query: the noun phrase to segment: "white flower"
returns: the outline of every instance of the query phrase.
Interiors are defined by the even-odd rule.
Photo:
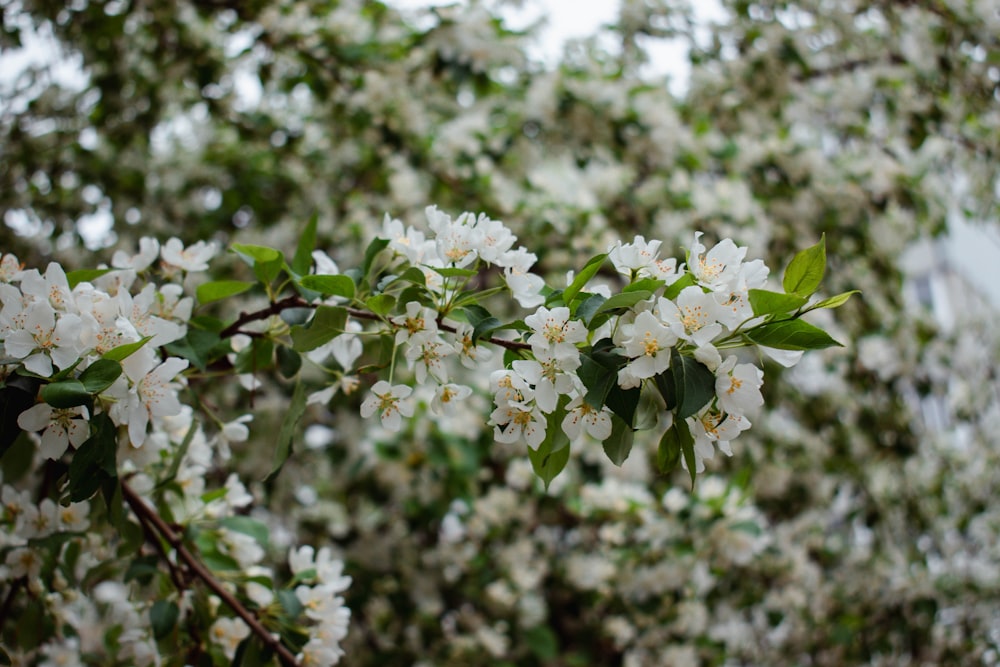
[[[163,263],[170,267],[175,267],[185,271],[204,271],[208,269],[208,263],[219,251],[218,243],[212,242],[199,241],[185,248],[182,241],[175,237],[170,239],[162,246],[160,256]]]
[[[761,289],[765,284],[770,269],[760,260],[755,260],[742,265],[736,276],[727,284],[716,291],[716,298],[720,306],[717,310],[717,316],[720,322],[730,329],[734,329],[742,323],[753,318],[753,310],[749,300],[749,289]]]
[[[88,412],[84,406],[61,409],[57,409],[45,403],[39,403],[18,415],[17,423],[23,430],[31,432],[43,430],[40,446],[40,453],[44,458],[59,459],[71,443],[75,449],[87,440],[89,433]]]
[[[611,412],[607,407],[595,408],[589,405],[582,396],[577,396],[566,406],[567,413],[561,424],[562,429],[572,442],[578,440],[584,431],[596,440],[603,441],[610,437],[612,430]]]
[[[555,356],[551,350],[540,349],[535,351],[536,360],[515,360],[512,364],[513,370],[528,383],[534,386],[534,397],[539,408],[546,413],[550,413],[556,408],[559,395],[569,394],[575,387],[575,371],[581,364],[579,353],[575,356]]]
[[[680,338],[693,342],[697,347],[710,342],[722,332],[722,326],[717,320],[718,305],[711,293],[705,293],[700,287],[690,286],[681,291],[675,303],[665,298],[659,298],[658,306],[661,318]]]
[[[88,516],[90,508],[88,500],[77,503],[72,503],[66,506],[60,506],[58,509],[58,517],[61,530],[71,532],[81,532],[87,530],[90,522]]]
[[[473,240],[479,257],[488,263],[501,265],[507,253],[517,239],[501,221],[493,220],[481,213],[477,218],[473,227]]]
[[[568,307],[560,307],[549,309],[542,306],[535,313],[525,318],[525,324],[532,328],[533,332],[527,341],[536,352],[540,350],[550,350],[555,357],[570,357],[579,356],[579,351],[575,344],[586,341],[587,331],[582,322],[575,320],[570,320],[570,312]]]
[[[46,301],[57,311],[64,312],[73,311],[72,293],[64,270],[58,263],[52,262],[47,267],[43,277],[37,270],[24,271],[21,277],[21,289],[24,294],[31,296],[40,301]]]
[[[630,277],[642,273],[653,273],[648,269],[656,260],[661,243],[658,239],[646,243],[644,236],[636,236],[631,244],[623,244],[619,241],[608,248],[608,256],[617,271]]]
[[[63,313],[56,319],[56,312],[48,301],[34,301],[26,306],[23,312],[23,328],[11,328],[4,341],[4,348],[7,354],[16,359],[22,359],[26,369],[39,375],[50,376],[53,370],[53,362],[58,369],[68,368],[79,359],[82,351],[80,341],[80,336],[84,326],[79,315]]]
[[[37,578],[40,574],[42,563],[42,553],[40,549],[29,547],[12,549],[7,555],[5,562],[8,568],[9,582],[25,576],[30,579]]]
[[[636,316],[634,321],[630,326],[631,336],[622,342],[624,354],[632,360],[619,371],[619,384],[624,388],[630,388],[639,385],[634,381],[652,377],[666,371],[669,366],[671,350],[678,340],[677,335],[660,321],[649,311],[642,311]]]
[[[236,618],[220,617],[213,624],[209,630],[209,634],[213,642],[222,647],[224,653],[228,659],[232,660],[240,643],[250,635],[250,629],[243,620]]]
[[[516,442],[522,435],[528,444],[534,447],[538,447],[545,438],[546,423],[544,415],[538,407],[518,402],[511,402],[504,405],[499,405],[492,413],[488,423],[495,426],[494,437],[497,442],[508,443]]]
[[[725,412],[730,414],[743,415],[752,410],[763,405],[764,401],[760,389],[763,382],[763,372],[753,364],[736,364],[737,358],[730,355],[718,368],[716,376],[716,391],[719,407]]]
[[[426,381],[428,374],[435,378],[440,383],[447,382],[447,370],[444,363],[446,357],[455,353],[455,349],[449,344],[435,338],[426,337],[410,338],[410,346],[406,351],[405,356],[414,371],[417,382],[422,384]]]
[[[486,362],[492,358],[492,350],[486,347],[480,347],[473,341],[472,336],[474,329],[470,324],[462,322],[458,323],[448,323],[455,328],[455,335],[457,340],[459,359],[463,366],[472,370],[477,370],[481,362]]]
[[[19,280],[21,277],[23,267],[15,255],[8,253],[3,253],[0,257],[0,282],[7,283]]]
[[[156,259],[160,252],[160,246],[157,239],[149,237],[142,237],[139,241],[139,253],[133,256],[129,256],[124,250],[118,250],[113,254],[111,262],[111,267],[122,269],[131,269],[135,271],[142,271],[148,268]]]
[[[544,285],[543,279],[538,275],[530,273],[530,269],[537,260],[537,256],[526,251],[522,246],[515,250],[509,251],[502,256],[502,260],[498,264],[504,266],[504,280],[515,299],[523,308],[534,308],[544,303],[545,299],[540,293]]]
[[[395,252],[405,256],[411,264],[416,264],[421,262],[423,258],[423,248],[426,240],[423,233],[409,226],[405,226],[400,220],[391,218],[386,212],[383,220],[382,229],[379,237],[389,241],[388,247]]]
[[[701,232],[697,232],[690,251],[689,260],[689,269],[700,284],[714,290],[722,287],[732,279],[738,272],[747,250],[745,247],[737,247],[733,241],[727,238],[723,240],[706,253],[706,247],[700,242]]]
[[[431,412],[436,415],[441,415],[450,414],[454,411],[455,405],[465,400],[471,395],[472,391],[471,387],[450,383],[440,385],[436,390],[430,406]]]
[[[395,340],[397,345],[404,342],[409,342],[413,338],[417,336],[436,333],[438,329],[435,310],[422,306],[418,301],[411,301],[406,304],[406,315],[395,316],[389,320],[398,327]]]
[[[464,267],[472,263],[478,256],[476,240],[473,232],[473,228],[465,223],[472,214],[464,213],[452,223],[449,216],[437,210],[435,206],[430,206],[425,211],[430,227],[436,233],[435,242],[437,254],[443,262],[458,268]]]
[[[154,418],[180,414],[182,407],[177,395],[179,385],[170,381],[190,365],[188,360],[172,357],[151,368],[150,364],[155,364],[155,357],[148,357],[140,351],[125,360],[122,364],[126,374],[135,384],[124,399],[114,406],[111,415],[120,423],[128,424],[129,436],[133,447],[139,447],[145,442],[147,425]]]
[[[409,417],[413,415],[413,405],[411,400],[406,400],[412,392],[412,388],[406,385],[390,385],[387,381],[381,380],[372,387],[371,394],[361,405],[360,411],[361,417],[368,418],[378,411],[382,426],[391,431],[398,431],[401,427],[401,417]]]

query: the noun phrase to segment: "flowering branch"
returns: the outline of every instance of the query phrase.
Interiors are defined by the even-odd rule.
[[[217,581],[209,570],[184,545],[183,539],[123,480],[121,484],[123,497],[142,524],[144,529],[155,530],[177,553],[179,557],[191,571],[196,576],[249,626],[252,632],[258,636],[264,644],[278,655],[281,663],[287,667],[300,667],[296,658],[281,642],[278,638],[270,633],[248,609]]]

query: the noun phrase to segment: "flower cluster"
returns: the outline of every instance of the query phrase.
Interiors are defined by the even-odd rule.
[[[185,337],[194,299],[183,296],[183,286],[172,283],[158,287],[150,282],[133,294],[140,271],[147,269],[159,253],[164,270],[174,273],[201,267],[217,250],[212,246],[187,255],[174,238],[161,248],[153,239],[145,242],[136,258],[117,254],[114,261],[121,268],[101,270],[89,281],[74,277],[73,284],[60,265],[50,262],[44,274],[33,268],[12,272],[0,287],[0,343],[5,357],[31,376],[51,381],[47,388],[53,398],[19,414],[18,425],[29,432],[42,431],[41,452],[48,459],[59,459],[70,445],[78,448],[90,435],[89,422],[98,414],[106,414],[116,426],[126,426],[132,447],[143,445],[151,424],[181,411],[176,376],[188,366],[188,360],[172,357],[161,359],[158,349]],[[4,260],[17,263],[9,254]]]
[[[786,365],[793,365],[805,350],[837,345],[826,333],[799,318],[811,309],[840,305],[850,294],[810,304],[826,265],[823,242],[796,255],[783,282],[785,293],[765,290],[770,271],[761,259],[746,261],[747,249],[726,238],[708,249],[697,232],[684,260],[661,256],[661,242],[638,236],[630,243],[617,242],[589,262],[560,289],[549,288],[538,275],[527,271],[535,261],[503,224],[482,214],[464,213],[454,220],[433,206],[426,209],[428,233],[386,216],[381,232],[366,252],[366,275],[347,282],[333,261],[320,252],[315,273],[300,279],[302,287],[318,292],[316,315],[300,336],[301,350],[318,363],[332,353],[340,366],[338,382],[310,395],[308,403],[329,402],[337,386],[352,388],[359,380],[344,381],[373,368],[359,339],[363,333],[381,340],[389,350],[375,370],[388,368],[388,376],[377,381],[359,407],[362,418],[378,416],[383,428],[397,432],[423,401],[437,415],[472,394],[474,387],[458,381],[454,359],[479,372],[471,384],[493,396],[494,407],[489,420],[497,443],[526,442],[532,449],[536,472],[549,482],[568,460],[563,446],[586,435],[601,442],[612,459],[619,463],[628,455],[634,432],[655,427],[663,430],[660,457],[666,470],[679,461],[693,477],[717,449],[731,456],[731,442],[750,425],[749,415],[762,405],[763,371],[737,354],[739,348],[757,346]],[[522,307],[535,309],[521,321],[503,324],[510,310],[490,311],[488,296],[505,288]],[[397,359],[405,360],[416,388],[397,379]],[[615,270],[610,283],[599,272],[608,262]],[[490,354],[490,347],[505,348],[502,364]],[[497,274],[493,267],[503,268],[501,285],[490,285]]]

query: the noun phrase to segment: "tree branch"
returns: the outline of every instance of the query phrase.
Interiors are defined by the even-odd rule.
[[[301,667],[292,652],[267,630],[253,614],[222,585],[191,551],[184,546],[183,539],[124,481],[120,481],[123,497],[143,526],[156,531],[176,552],[178,557],[190,570],[197,577],[248,625],[252,632],[260,638],[263,643],[277,654],[281,663],[287,667]]]
[[[292,308],[316,308],[317,304],[307,302],[298,295],[291,295],[280,300],[273,302],[267,307],[258,311],[241,313],[238,319],[224,329],[219,334],[221,338],[227,338],[242,333],[241,328],[248,323],[262,320]],[[480,339],[495,346],[513,350],[530,350],[530,345],[521,342],[507,340],[495,337]],[[354,318],[375,321],[386,321],[381,317],[368,311],[348,307],[346,309],[349,315]],[[452,333],[456,333],[456,328],[439,322],[439,328]]]

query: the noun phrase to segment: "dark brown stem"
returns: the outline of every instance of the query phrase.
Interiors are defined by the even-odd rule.
[[[250,313],[242,312],[237,320],[220,332],[220,337],[224,339],[243,332],[239,331],[243,326],[251,322],[266,319],[271,316],[279,314],[285,310],[293,308],[312,308],[316,306],[310,304],[297,295],[292,295],[283,299],[271,303],[267,308]]]
[[[126,482],[121,481],[123,497],[139,520],[144,526],[156,531],[175,551],[179,559],[214,593],[238,616],[246,623],[254,634],[269,648],[275,652],[285,667],[301,667],[292,652],[286,647],[263,626],[258,619],[223,586],[189,549],[185,547],[182,537],[175,532]]]
[[[261,334],[254,332],[243,332],[240,328],[251,322],[262,320],[292,308],[314,308],[318,305],[309,303],[297,295],[291,295],[270,304],[267,308],[249,313],[243,312],[236,321],[224,329],[219,334],[221,338],[227,338],[241,333],[245,335],[256,336]],[[481,339],[490,344],[510,350],[530,350],[530,344],[493,337]],[[346,308],[349,315],[357,319],[363,319],[375,321],[385,321],[382,317],[368,311],[352,308]],[[451,333],[455,333],[456,329],[449,325],[439,324],[440,328]]]
[[[21,588],[27,583],[27,577],[22,577],[13,581],[0,609],[0,631],[5,625],[6,620],[17,594]]]

